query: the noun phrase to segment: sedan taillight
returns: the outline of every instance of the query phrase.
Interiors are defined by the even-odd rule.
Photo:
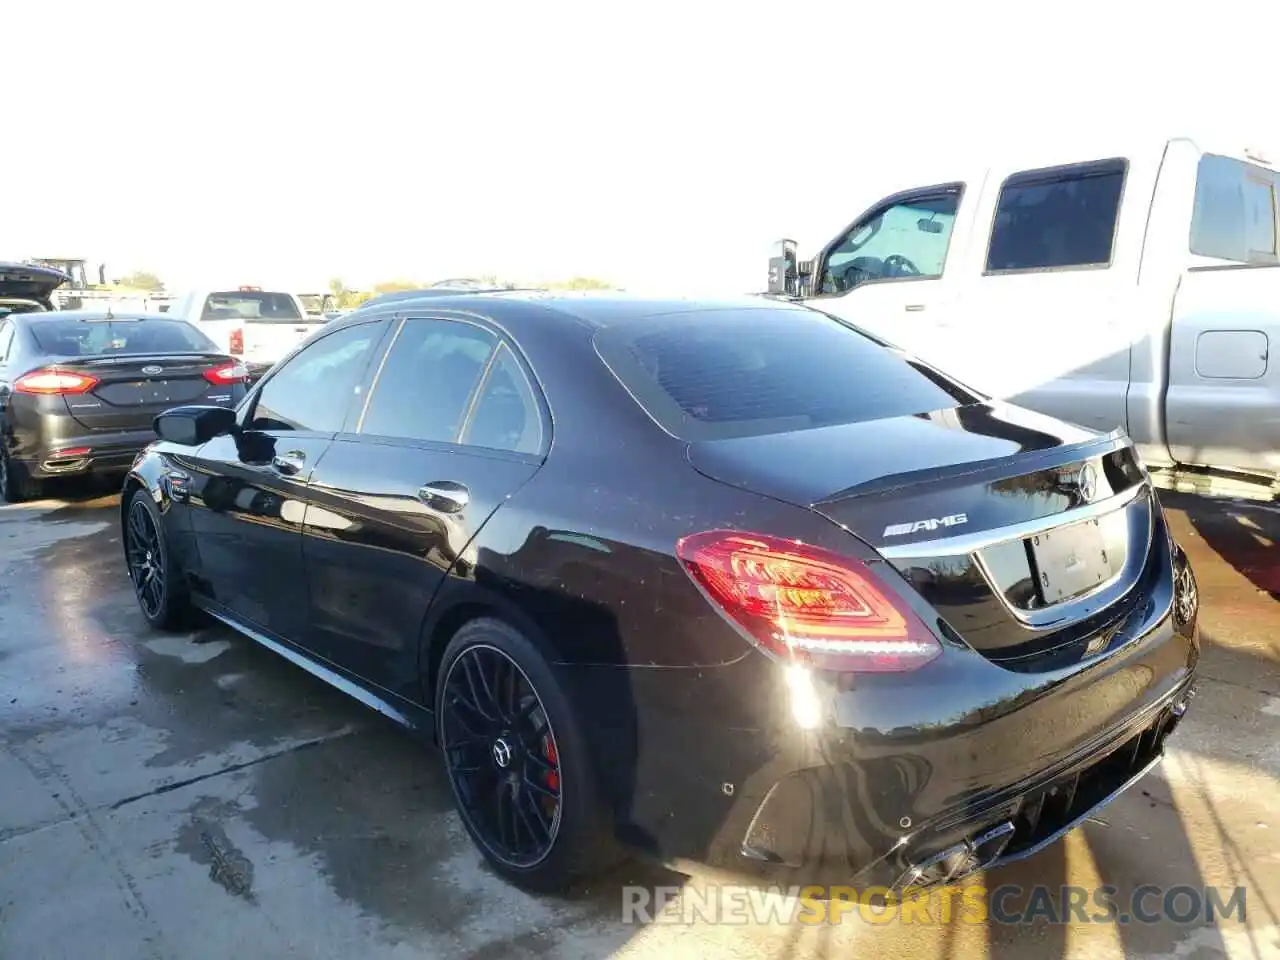
[[[87,375],[50,369],[40,369],[21,376],[15,382],[13,388],[16,393],[39,395],[71,395],[84,394],[98,384],[98,378]]]
[[[230,362],[204,371],[203,376],[211,383],[218,386],[245,382],[248,376],[248,372],[245,366],[238,362]]]
[[[881,584],[865,564],[811,546],[773,536],[733,531],[710,531],[683,538],[677,545],[677,554],[692,578],[701,586],[712,602],[765,648],[791,661],[807,662],[821,668],[845,671],[888,672],[913,670],[941,654],[940,644],[906,603]]]

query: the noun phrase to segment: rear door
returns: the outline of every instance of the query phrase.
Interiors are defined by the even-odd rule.
[[[217,437],[197,450],[188,460],[191,468],[178,484],[188,501],[199,557],[197,580],[199,589],[228,612],[252,626],[302,646],[311,647],[307,618],[309,595],[302,565],[301,530],[309,494],[308,482],[336,435],[359,405],[364,377],[384,332],[385,324],[375,320],[340,328],[317,340],[269,375],[249,399],[241,415],[242,429],[236,434]]]
[[[978,228],[962,270],[969,279],[953,324],[939,332],[931,359],[956,377],[987,393],[1102,432],[1126,426],[1131,346],[1145,334],[1150,311],[1143,308],[1136,279],[1156,167],[1145,160],[1083,157],[1079,163],[1031,169],[1008,165],[994,170],[978,211]]]
[[[429,604],[449,570],[465,577],[476,561],[468,545],[499,505],[532,477],[542,463],[550,437],[545,405],[515,346],[488,326],[473,320],[420,317],[400,321],[359,420],[339,434],[312,475],[304,528],[303,557],[311,592],[311,620],[325,655],[354,673],[393,692],[417,699],[419,633]]]

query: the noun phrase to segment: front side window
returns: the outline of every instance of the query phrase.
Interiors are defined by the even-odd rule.
[[[1010,176],[1001,187],[987,253],[986,273],[1047,270],[1071,267],[1104,267],[1110,264],[1127,163],[1120,158],[1063,167],[1023,171]]]
[[[865,283],[889,280],[939,278],[942,274],[961,195],[960,186],[950,186],[936,192],[922,193],[889,203],[855,225],[827,253],[820,278],[820,292],[827,294],[843,293]]]
[[[331,433],[342,430],[346,416],[382,331],[382,323],[362,323],[315,340],[292,357],[264,383],[254,407],[249,425],[249,429],[279,431],[289,430]]]
[[[417,318],[406,320],[390,350],[375,383],[359,428],[361,433],[394,438],[451,443],[457,442],[475,391],[485,373],[498,340],[491,332],[468,322]]]
[[[1205,154],[1198,165],[1194,207],[1190,235],[1190,250],[1193,254],[1241,263],[1277,263],[1276,212],[1274,173],[1261,167],[1218,155]]]

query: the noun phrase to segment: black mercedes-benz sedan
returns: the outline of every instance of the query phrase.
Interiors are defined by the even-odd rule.
[[[636,846],[671,863],[709,863],[772,881],[919,888],[1035,853],[1141,777],[1157,760],[1189,700],[1198,654],[1196,584],[1128,437],[1096,434],[980,396],[916,359],[814,309],[764,300],[712,303],[525,293],[466,293],[389,302],[344,316],[278,364],[235,410],[188,405],[157,417],[158,442],[137,458],[123,492],[121,521],[128,567],[146,620],[169,628],[197,607],[439,745],[461,819],[482,853],[501,874],[532,889],[557,889]]]
[[[155,415],[179,403],[197,402],[232,407],[244,397],[246,370],[234,358],[221,353],[212,341],[190,324],[158,315],[80,311],[11,313],[0,318],[0,499],[14,503],[39,497],[43,481],[53,477],[105,473],[122,477],[142,448],[156,439],[152,427]]]

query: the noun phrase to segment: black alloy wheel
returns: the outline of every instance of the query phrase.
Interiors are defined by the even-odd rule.
[[[129,509],[126,526],[126,557],[130,576],[141,608],[148,621],[155,623],[163,619],[168,598],[167,558],[155,520],[143,502],[136,496]]]
[[[563,797],[558,744],[545,707],[527,675],[513,659],[493,645],[477,644],[467,647],[450,663],[442,688],[440,735],[447,768],[462,814],[479,842],[502,864],[521,871],[535,867],[550,854],[560,830]]]

